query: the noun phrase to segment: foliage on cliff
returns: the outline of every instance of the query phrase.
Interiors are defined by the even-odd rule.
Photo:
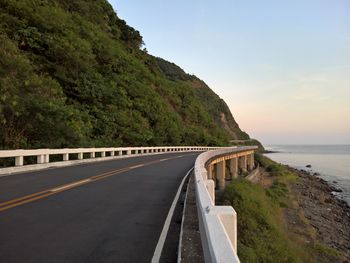
[[[226,145],[230,139],[248,139],[248,135],[240,130],[225,103],[203,82],[194,76],[186,74],[182,69],[171,63],[151,56],[142,50],[143,41],[139,32],[127,25],[125,21],[119,19],[108,2],[104,0],[29,0],[2,0],[0,6],[0,148],[70,147],[83,146],[109,146],[185,144],[198,145]]]

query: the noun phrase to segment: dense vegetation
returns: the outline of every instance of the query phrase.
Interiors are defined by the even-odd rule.
[[[143,49],[143,41],[139,32],[127,25],[125,21],[119,19],[108,2],[103,0],[2,0],[0,7],[0,148],[5,149],[17,148],[107,146],[186,144],[196,145],[226,145],[230,139],[249,139],[248,135],[240,130],[225,103],[199,79],[186,73],[176,65],[150,55]]]

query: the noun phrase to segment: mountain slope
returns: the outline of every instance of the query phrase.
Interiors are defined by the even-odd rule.
[[[240,130],[227,106],[205,83],[194,76],[189,75],[176,65],[150,55],[141,49],[143,45],[142,38],[138,31],[128,26],[123,20],[119,19],[108,2],[104,0],[74,0],[5,0],[0,3],[0,148],[73,147],[82,146],[111,146],[184,144],[201,145],[226,145],[230,139],[248,139],[248,135]]]

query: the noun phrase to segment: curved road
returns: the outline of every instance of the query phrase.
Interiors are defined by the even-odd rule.
[[[17,262],[37,263],[42,262],[151,262],[158,240],[171,205],[181,182],[187,171],[193,167],[195,158],[199,153],[168,153],[113,160],[45,170],[8,176],[0,178],[0,262],[10,263]]]

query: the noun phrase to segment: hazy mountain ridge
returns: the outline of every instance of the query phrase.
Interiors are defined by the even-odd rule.
[[[20,1],[6,0],[0,2],[0,102],[0,148],[99,146],[189,144],[226,145],[230,139],[248,139],[248,135],[240,130],[227,106],[205,83],[194,76],[186,74],[182,69],[174,64],[152,56],[141,50],[144,41],[138,31],[128,26],[123,20],[119,19],[108,2],[104,0],[91,1],[45,0]]]

